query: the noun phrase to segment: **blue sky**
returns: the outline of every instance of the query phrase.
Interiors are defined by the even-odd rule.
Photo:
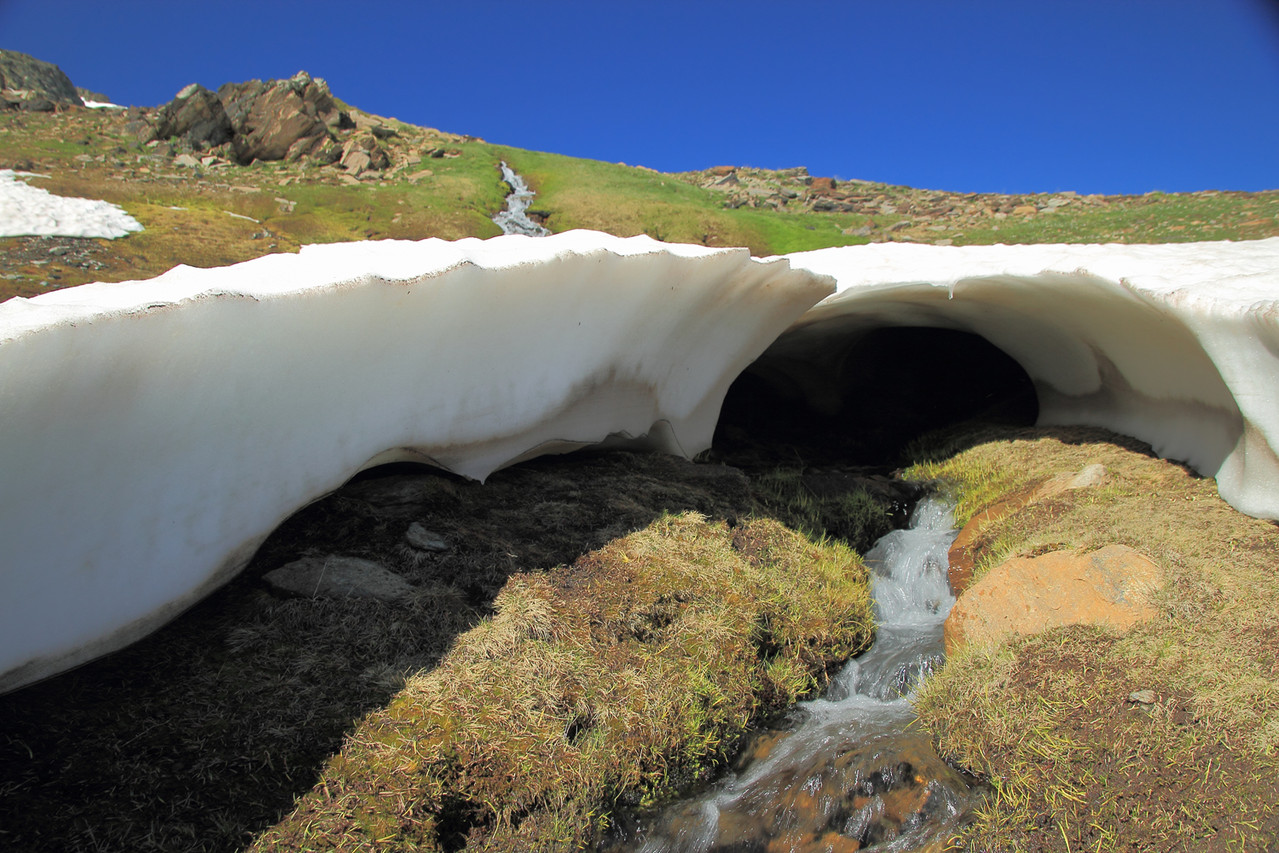
[[[417,2],[141,2],[137,0],[0,0],[0,45],[56,63],[79,85],[104,92],[120,103],[157,106],[193,80],[214,89],[223,82],[289,76],[301,68],[327,79],[336,95],[367,111],[509,145],[673,171],[727,164],[780,168],[804,164],[812,173],[959,191],[1029,192],[1065,190],[1114,193],[1279,188],[1279,13],[1268,0],[901,0],[822,2],[564,0]]]

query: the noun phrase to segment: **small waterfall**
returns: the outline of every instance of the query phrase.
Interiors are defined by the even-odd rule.
[[[605,844],[606,851],[638,850],[642,853],[787,850],[797,853],[850,849],[903,852],[939,847],[977,799],[965,778],[937,757],[927,736],[907,730],[915,718],[908,697],[920,679],[943,662],[942,625],[954,601],[947,580],[947,551],[955,535],[951,506],[935,498],[925,498],[916,509],[909,529],[890,532],[867,554],[878,623],[876,642],[868,652],[849,662],[833,680],[824,698],[799,704],[785,729],[758,735],[732,773],[700,797],[676,805]]]
[[[520,234],[537,237],[550,235],[550,230],[531,220],[527,215],[527,211],[535,195],[521,176],[514,172],[505,161],[501,161],[500,166],[504,181],[510,186],[512,191],[506,198],[507,208],[491,218],[502,230],[504,234]]]

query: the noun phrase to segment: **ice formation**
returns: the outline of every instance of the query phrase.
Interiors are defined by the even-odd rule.
[[[1019,362],[1036,385],[1042,423],[1098,424],[1134,436],[1218,479],[1222,496],[1248,514],[1279,519],[1279,241],[1148,246],[1038,246],[946,248],[891,244],[824,250],[759,261],[747,253],[574,232],[541,238],[319,245],[214,270],[179,267],[151,281],[86,285],[0,306],[0,693],[127,644],[163,623],[236,573],[281,520],[366,467],[392,460],[425,460],[476,479],[523,458],[601,442],[636,442],[687,455],[708,447],[727,387],[764,349],[819,398],[823,359],[835,360],[848,336],[883,326],[935,326],[979,333]]]
[[[118,206],[105,201],[59,196],[20,181],[18,177],[29,173],[18,173],[8,169],[0,169],[0,237],[25,236],[58,236],[114,239],[144,229],[140,223]]]
[[[1279,237],[1256,241],[1149,245],[1051,245],[946,247],[885,243],[788,255],[791,265],[836,277],[839,290],[801,318],[768,352],[793,366],[792,379],[813,384],[823,371],[810,369],[850,335],[885,326],[945,327],[979,334],[1019,362],[1036,386],[1042,423],[1099,425],[1147,441],[1162,456],[1187,462],[1200,473],[1217,478],[1220,495],[1239,510],[1259,517],[1279,517]],[[822,389],[814,384],[809,396],[820,396]]]
[[[163,623],[236,573],[281,520],[368,466],[396,460],[424,460],[477,479],[522,458],[607,441],[631,441],[689,455],[709,446],[724,394],[736,375],[800,314],[834,289],[830,279],[789,268],[786,260],[753,260],[745,249],[711,249],[575,231],[551,237],[371,242],[315,246],[214,270],[178,267],[152,281],[83,285],[0,306],[0,693],[127,644]]]

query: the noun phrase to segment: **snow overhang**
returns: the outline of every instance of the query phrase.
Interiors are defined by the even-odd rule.
[[[422,460],[475,479],[529,456],[605,442],[649,446],[689,456],[709,447],[724,394],[732,380],[799,315],[833,290],[833,281],[774,260],[752,259],[746,250],[666,245],[645,237],[621,239],[591,231],[547,237],[373,242],[315,246],[218,269],[179,267],[150,281],[80,286],[0,306],[0,693],[125,645],[159,626],[238,572],[280,521],[370,466],[390,461]]]
[[[1034,382],[1039,401],[1039,423],[1100,426],[1147,441],[1162,456],[1183,461],[1205,476],[1216,477],[1221,496],[1242,512],[1274,520],[1279,516],[1279,237],[1259,241],[1149,245],[1057,245],[946,247],[886,243],[788,255],[791,265],[836,277],[839,291],[809,311],[768,350],[770,362],[788,363],[795,381],[813,381],[807,367],[840,352],[840,340],[868,329],[889,326],[941,327],[977,333],[1016,360]],[[812,387],[808,395],[820,398],[821,387]]]

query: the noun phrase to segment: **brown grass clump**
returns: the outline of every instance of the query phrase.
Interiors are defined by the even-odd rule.
[[[1279,570],[1279,531],[1273,523],[1242,516],[1217,497],[1215,485],[1175,464],[1153,458],[1129,441],[1084,429],[993,434],[945,460],[919,467],[914,473],[959,484],[960,494],[983,495],[974,508],[997,493],[1029,488],[1053,476],[1099,462],[1108,472],[1101,486],[1064,493],[1031,505],[991,524],[978,541],[986,562],[1061,548],[1093,549],[1116,542],[1139,549],[1164,567],[1170,580],[1159,596],[1160,616],[1121,635],[1097,629],[1062,628],[988,648],[967,647],[921,690],[916,710],[944,754],[990,780],[996,792],[962,842],[969,850],[1263,850],[1279,835]]]
[[[576,848],[592,839],[616,804],[642,804],[669,795],[721,763],[753,722],[776,713],[823,682],[826,668],[868,646],[873,634],[865,569],[851,549],[814,543],[770,520],[753,520],[735,528],[688,512],[663,518],[551,573],[514,575],[496,598],[496,615],[462,636],[438,669],[413,678],[388,707],[367,716],[292,815],[261,837],[255,849],[455,849],[523,850]]]

